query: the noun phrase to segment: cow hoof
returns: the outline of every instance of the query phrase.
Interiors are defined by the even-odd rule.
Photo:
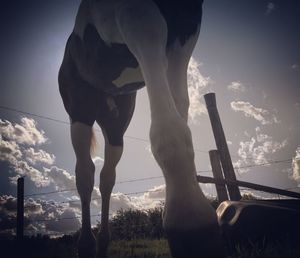
[[[180,258],[184,257],[195,258],[201,257],[218,258],[226,258],[223,242],[221,238],[220,234],[216,233],[217,234],[209,234],[208,231],[201,229],[195,229],[192,231],[176,231],[178,230],[166,232],[171,253],[173,258]]]
[[[95,258],[96,256],[96,241],[94,236],[91,232],[91,234],[85,235],[81,235],[78,242],[78,254],[79,258]]]
[[[100,230],[100,231],[97,236],[97,258],[107,258],[107,254],[108,250],[109,242],[110,241],[109,232]]]

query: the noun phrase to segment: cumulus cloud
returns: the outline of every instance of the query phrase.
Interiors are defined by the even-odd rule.
[[[197,118],[203,114],[207,113],[205,105],[201,100],[204,91],[210,83],[212,83],[210,77],[205,77],[201,74],[199,69],[200,65],[199,61],[198,63],[193,57],[190,60],[188,68],[188,85],[189,97],[190,101],[189,116],[193,122],[196,122]]]
[[[273,2],[269,2],[267,3],[266,12],[265,11],[266,15],[268,15],[272,13],[275,9],[275,4]]]
[[[15,141],[10,141],[2,140],[0,144],[0,160],[2,161],[6,161],[12,164],[16,163],[18,159],[21,159],[22,157],[23,156],[19,146]]]
[[[79,229],[81,225],[80,222],[81,215],[80,202],[78,196],[73,196],[71,200],[62,202],[58,202],[53,200],[45,200],[29,198],[25,200],[24,208],[25,207],[24,217],[25,219],[25,230],[26,234],[35,234],[39,233],[43,234],[54,233],[62,233],[73,232]],[[126,210],[131,209],[138,209],[145,210],[160,206],[165,197],[165,185],[161,185],[152,188],[143,194],[132,196],[122,193],[113,193],[110,200],[110,214],[113,215],[117,213],[120,209]],[[17,202],[15,197],[3,195],[4,196],[0,196],[0,231],[0,235],[9,231],[11,233],[15,233],[16,217],[16,212]],[[93,199],[97,199],[92,202],[92,215],[100,214],[101,205],[101,198],[99,190],[95,188],[93,192]],[[93,222],[96,224],[99,217],[93,217]]]
[[[22,117],[19,123],[12,123],[9,121],[0,119],[0,131],[1,135],[0,152],[0,161],[5,162],[12,168],[12,174],[9,178],[12,184],[16,185],[19,176],[25,176],[33,182],[36,187],[42,187],[49,186],[50,183],[46,175],[40,165],[52,165],[55,160],[55,156],[39,148],[40,145],[46,143],[47,139],[43,130],[38,129],[37,124],[34,120],[26,117]]]
[[[44,143],[48,140],[45,136],[45,132],[41,130],[37,129],[37,125],[35,121],[35,120],[25,117],[23,117],[20,124],[16,123],[17,124],[13,124],[9,121],[0,119],[0,132],[2,136],[3,139],[8,139],[16,141],[19,144],[35,145]]]
[[[49,181],[51,181],[57,190],[60,189],[74,189],[75,187],[75,176],[70,174],[69,172],[63,169],[59,168],[55,166],[50,167],[52,168],[44,168],[45,175],[46,175]]]
[[[262,108],[258,108],[251,104],[251,103],[243,101],[232,101],[231,103],[231,107],[234,111],[238,112],[239,111],[243,113],[246,117],[250,117],[253,118],[258,121],[263,125],[278,123],[280,123],[280,122],[275,115],[270,113],[271,112],[267,110]]]
[[[134,204],[137,209],[143,209],[145,210],[154,208],[160,206],[161,204],[165,199],[165,186],[164,184],[162,185],[156,186],[150,189],[142,195],[136,197],[132,197],[130,198],[132,203]]]
[[[16,213],[17,205],[16,198],[15,198],[11,196],[3,195],[4,196],[0,196],[0,231],[2,236],[2,234],[6,234],[8,235],[14,232],[16,223]]]
[[[227,89],[236,93],[239,92],[244,92],[246,91],[246,87],[239,81],[234,81],[232,82],[231,83],[231,84],[227,86]]]
[[[110,201],[110,213],[115,214],[118,210],[139,209],[150,209],[156,207],[161,204],[161,203],[165,198],[165,185],[159,185],[161,186],[156,186],[146,191],[142,194],[138,195],[122,193],[120,192],[112,193]],[[95,200],[92,203],[92,209],[100,210],[101,206],[101,196],[99,190],[95,187],[91,198]]]
[[[50,154],[45,151],[40,149],[36,151],[31,147],[25,150],[25,154],[27,161],[34,165],[37,163],[42,163],[47,165],[51,165],[53,164],[55,160],[55,156],[52,154]]]
[[[18,176],[19,175],[23,176],[25,176],[31,180],[35,185],[37,187],[45,187],[50,185],[50,183],[48,179],[45,174],[44,174],[39,170],[29,165],[26,161],[20,160],[15,164],[14,165],[14,170],[18,175],[16,176],[12,177],[10,177],[11,183],[15,184],[16,185]]]
[[[65,204],[63,205],[58,202],[52,200],[48,201],[42,200],[35,200],[30,198],[25,200],[24,207],[24,227],[25,233],[31,235],[39,233],[44,234],[51,232],[58,233],[62,233],[73,232],[80,229],[79,210],[71,207]],[[11,196],[4,195],[0,197],[0,229],[2,234],[8,231],[11,233],[15,233],[16,217],[16,212],[17,202],[16,198]]]
[[[235,167],[240,167],[252,165],[258,165],[268,163],[268,159],[269,155],[273,154],[281,150],[287,146],[288,142],[285,140],[281,142],[275,141],[272,137],[268,135],[263,133],[260,127],[256,127],[255,132],[257,134],[246,141],[242,141],[239,143],[238,156],[241,158],[237,161],[233,163]],[[246,169],[240,171],[246,172],[248,170]]]
[[[293,158],[292,163],[292,173],[293,171],[292,175],[293,179],[297,181],[299,184],[298,186],[300,187],[300,147],[298,147],[296,151],[295,157]]]

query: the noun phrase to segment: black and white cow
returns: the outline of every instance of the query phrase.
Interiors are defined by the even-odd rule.
[[[202,0],[83,0],[80,5],[73,30],[66,45],[65,53],[59,74],[59,87],[65,108],[71,118],[71,136],[76,158],[76,183],[82,206],[82,230],[78,245],[79,257],[95,257],[97,241],[97,257],[106,257],[109,239],[108,220],[110,194],[115,183],[116,167],[121,157],[123,149],[123,136],[133,115],[137,90],[146,85],[151,109],[151,123],[150,136],[152,151],[156,160],[161,168],[166,182],[166,196],[163,223],[173,257],[224,257],[216,214],[203,194],[197,182],[191,134],[187,124],[189,103],[187,84],[187,67],[199,34],[202,14]],[[91,231],[90,212],[91,195],[94,183],[94,165],[91,158],[90,149],[93,137],[92,127],[95,121],[101,126],[105,141],[105,160],[100,176],[100,190],[102,198],[101,228],[96,241]]]

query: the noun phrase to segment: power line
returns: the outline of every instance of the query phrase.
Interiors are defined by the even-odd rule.
[[[52,194],[66,192],[75,191],[78,189],[73,188],[75,189],[65,189],[53,191],[47,192],[38,193],[28,194],[23,197],[29,197],[43,195],[47,195]]]
[[[281,163],[285,163],[290,162],[293,160],[291,159],[287,159],[283,160],[280,160],[267,162],[259,164],[249,165],[238,167],[234,167],[234,169],[242,169],[247,168],[258,167],[263,166],[276,164]]]
[[[121,193],[122,195],[127,196],[141,194],[153,192],[154,191],[149,190],[146,190],[142,191],[133,192],[125,193]],[[60,204],[69,203],[69,204],[72,203],[78,202],[81,200],[71,200],[69,201],[65,201],[59,202]],[[92,198],[91,201],[100,200],[101,200],[101,197],[94,197],[96,198]],[[119,193],[112,193],[112,195],[117,194]]]
[[[30,220],[33,222],[51,222],[55,221],[68,220],[77,219],[81,219],[81,216],[75,216],[73,217],[68,217],[58,218],[50,219],[46,219]],[[90,217],[98,217],[101,215],[99,214],[92,214],[94,215],[90,215]]]
[[[0,105],[0,108],[6,110],[14,112],[23,114],[28,115],[29,115],[43,119],[49,120],[57,123],[65,124],[69,125],[71,123],[61,120],[57,119],[42,115],[40,115],[28,112],[20,110],[5,106]]]
[[[1,105],[0,104],[0,109],[2,109],[14,112],[19,113],[26,115],[30,115],[31,116],[36,117],[54,122],[67,125],[70,125],[70,122],[68,122],[54,118],[47,116],[36,114],[9,107]],[[124,138],[125,138],[142,142],[146,143],[150,143],[149,140],[142,138],[133,136],[125,135]],[[207,151],[196,149],[195,150],[196,152],[203,153],[207,153]],[[101,130],[97,129],[95,129],[96,131],[101,132]]]
[[[0,104],[0,108],[3,109],[10,111],[32,116],[48,120],[54,122],[70,125],[70,123],[65,121],[46,116],[36,114],[5,106],[1,105]],[[285,159],[287,160],[273,161],[267,162],[260,164],[250,165],[239,167],[234,167],[234,169],[238,169],[236,170],[247,168],[257,167],[262,166],[279,163],[290,162],[293,160],[291,159]],[[133,182],[144,181],[161,178],[163,178],[163,176],[159,176],[155,177],[152,177],[136,179],[122,181],[115,183],[118,184],[129,183]],[[42,193],[36,193],[27,195],[24,197],[29,197],[41,195],[45,195],[57,193],[62,192],[74,191],[77,189],[66,189],[62,190],[54,191]],[[124,137],[135,140],[149,143],[149,141],[145,139],[137,137],[129,136],[124,136]],[[203,171],[199,171],[196,173],[204,173],[213,172],[210,170],[207,170]],[[196,152],[207,153],[207,151],[199,150],[200,149],[195,149]],[[257,159],[251,158],[246,158],[249,159],[255,160]],[[95,129],[99,132],[101,130]],[[231,155],[234,156],[236,155]]]

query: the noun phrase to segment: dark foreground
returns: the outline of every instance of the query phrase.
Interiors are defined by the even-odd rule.
[[[72,236],[65,236],[57,239],[51,239],[47,237],[39,237],[24,239],[21,243],[14,240],[0,240],[0,256],[4,258],[26,257],[31,258],[77,258],[76,246],[76,242]],[[227,257],[234,258],[254,258],[258,257],[269,258],[300,258],[300,246],[293,246],[288,238],[280,242],[276,241],[271,242],[266,239],[259,242],[253,243],[250,241],[247,243],[236,245],[232,254]],[[109,251],[109,257],[112,258],[131,258],[136,257],[147,258],[170,257],[167,241],[164,239],[157,240],[137,239],[136,240],[124,241],[121,240],[112,242]],[[199,258],[201,257],[200,253],[199,249]]]

